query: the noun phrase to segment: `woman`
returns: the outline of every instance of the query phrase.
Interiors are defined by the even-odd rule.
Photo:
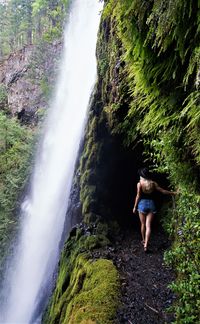
[[[151,180],[151,177],[149,172],[147,168],[144,168],[139,170],[140,180],[137,185],[137,194],[135,200],[133,211],[133,213],[136,213],[136,208],[138,209],[140,221],[141,223],[141,228],[142,242],[144,246],[144,251],[146,252],[148,248],[148,243],[150,238],[151,232],[151,225],[154,215],[156,211],[154,200],[155,191],[158,191],[164,194],[175,195],[177,194],[177,192],[169,191],[162,188],[154,181]]]

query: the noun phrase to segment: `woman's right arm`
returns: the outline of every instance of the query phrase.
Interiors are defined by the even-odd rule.
[[[137,185],[137,193],[134,204],[133,213],[137,212],[136,211],[136,210],[140,196],[141,196],[141,185],[139,182]]]

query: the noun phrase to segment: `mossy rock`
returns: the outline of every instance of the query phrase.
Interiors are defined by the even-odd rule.
[[[111,261],[103,259],[92,260],[90,253],[93,249],[104,247],[111,243],[103,233],[95,234],[97,227],[84,227],[83,225],[79,228],[74,228],[68,240],[65,244],[60,261],[58,277],[54,292],[43,319],[43,323],[49,324],[60,323],[111,323],[112,318],[114,318],[118,302],[119,292],[119,278],[117,270]]]
[[[100,235],[94,235],[88,236],[84,243],[84,246],[86,250],[91,250],[95,248],[105,247],[106,246],[110,244],[110,241],[105,237],[107,236],[102,235],[98,234]]]
[[[99,222],[97,225],[96,229],[96,233],[101,235],[105,235],[107,238],[109,230],[109,226],[108,224],[104,222],[105,223]]]
[[[113,323],[119,296],[119,279],[117,271],[111,261],[103,259],[100,259],[96,261],[89,260],[87,261],[81,258],[79,261],[80,262],[79,267],[83,266],[83,270],[81,274],[81,277],[76,274],[78,273],[73,273],[77,279],[76,280],[76,287],[77,285],[77,280],[79,283],[79,293],[75,294],[73,299],[70,302],[67,308],[64,323],[74,324],[77,323],[100,323],[104,324],[109,323]]]
[[[84,222],[89,225],[90,224],[95,223],[99,223],[102,217],[101,216],[91,212],[90,213],[86,213],[84,216]]]
[[[70,274],[70,278],[65,276],[65,272],[62,264],[62,270],[59,274],[56,291],[54,294],[53,302],[49,308],[48,313],[45,317],[44,323],[52,324],[55,323],[65,324],[92,323],[97,323],[101,324],[112,323],[116,313],[117,306],[119,302],[119,276],[115,267],[111,261],[106,259],[92,260],[88,259],[85,254],[80,254],[76,259],[74,266]],[[67,277],[67,285],[64,284]]]

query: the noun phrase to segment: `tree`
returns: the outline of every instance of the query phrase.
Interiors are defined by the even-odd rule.
[[[66,9],[69,1],[67,0],[18,0],[11,0],[4,3],[0,3],[0,57],[26,45],[38,43],[42,38],[47,41],[51,42],[53,39],[61,37],[63,29],[63,24],[66,12]]]

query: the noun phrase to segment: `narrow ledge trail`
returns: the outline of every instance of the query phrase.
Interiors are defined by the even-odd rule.
[[[165,251],[170,248],[170,243],[166,235],[161,227],[157,225],[153,229],[149,247],[149,253],[144,253],[141,241],[140,232],[139,228],[131,228],[124,230],[122,234],[120,234],[114,246],[102,251],[95,252],[96,256],[111,259],[116,266],[120,274],[121,290],[121,299],[120,304],[114,324],[160,324],[171,323],[174,319],[173,315],[167,311],[167,308],[171,306],[175,298],[168,286],[175,279],[175,275],[171,269],[165,265],[163,258]]]

